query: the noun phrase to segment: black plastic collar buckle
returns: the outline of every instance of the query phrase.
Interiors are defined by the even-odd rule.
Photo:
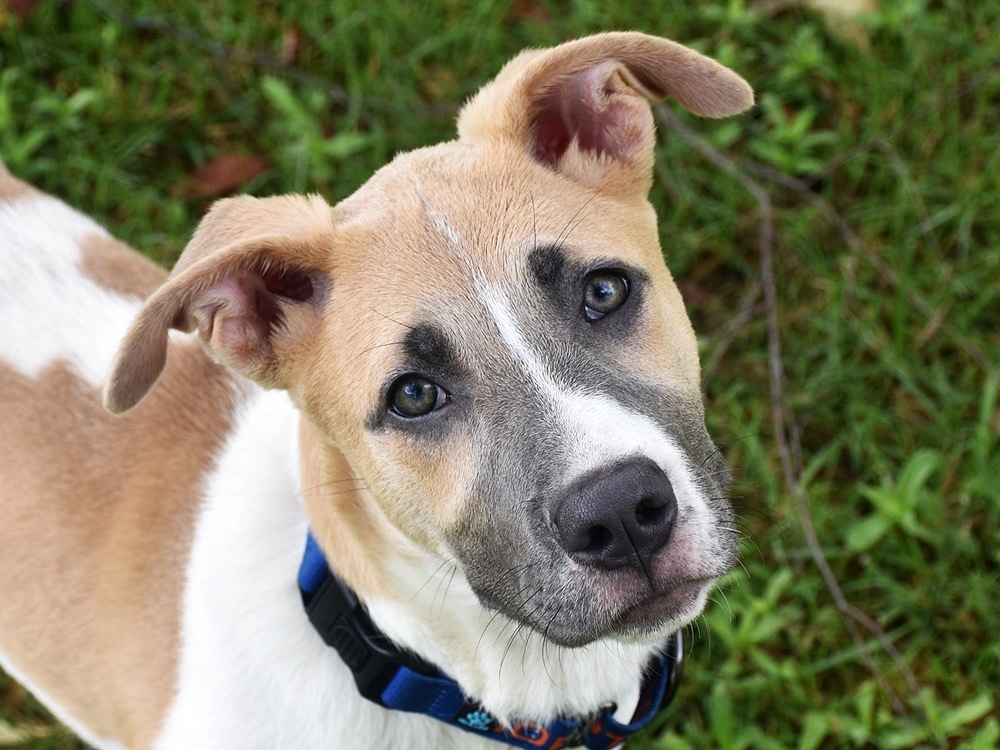
[[[431,665],[398,649],[372,622],[368,614],[353,592],[333,575],[328,573],[317,591],[313,594],[302,593],[304,604],[310,621],[325,643],[335,649],[352,672],[360,693],[367,699],[384,706],[383,691],[401,667],[405,666],[418,673],[433,675],[437,672]]]

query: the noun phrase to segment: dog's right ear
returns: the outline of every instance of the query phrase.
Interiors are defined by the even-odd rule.
[[[483,87],[461,112],[458,127],[461,141],[514,145],[545,166],[591,188],[634,195],[647,193],[652,181],[654,130],[649,102],[670,96],[695,114],[716,118],[738,114],[754,104],[752,89],[739,75],[713,60],[676,42],[636,32],[611,32],[578,39],[553,48],[526,52],[511,60],[490,83]]]
[[[169,330],[196,331],[202,344],[215,360],[268,387],[285,387],[284,365],[293,357],[288,356],[316,328],[330,284],[329,271],[333,233],[331,207],[318,196],[285,196],[261,199],[243,197],[219,201],[204,218],[165,284],[146,301],[120,345],[103,398],[108,411],[119,414],[138,404],[159,377],[166,361]]]

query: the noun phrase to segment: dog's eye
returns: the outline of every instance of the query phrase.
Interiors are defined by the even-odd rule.
[[[585,281],[583,293],[583,307],[584,313],[588,320],[595,321],[618,309],[627,300],[629,292],[628,281],[621,274],[611,271],[598,271],[589,275]]]
[[[423,416],[443,406],[448,400],[448,394],[441,387],[429,380],[418,375],[411,374],[400,377],[391,387],[389,398],[389,407],[396,415],[406,418],[413,418]]]

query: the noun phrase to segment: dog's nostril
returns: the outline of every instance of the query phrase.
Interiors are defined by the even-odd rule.
[[[652,497],[645,497],[637,505],[635,509],[635,514],[636,520],[641,526],[652,525],[661,521],[664,517],[667,511],[666,506],[663,501]]]
[[[586,539],[586,544],[582,547],[581,552],[595,553],[599,553],[605,550],[613,541],[613,536],[609,529],[602,526],[594,526],[588,529]]]

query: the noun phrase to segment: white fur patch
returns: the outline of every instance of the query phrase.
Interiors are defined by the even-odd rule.
[[[427,717],[382,709],[359,695],[351,674],[336,652],[323,643],[306,618],[296,581],[308,526],[299,499],[297,444],[298,415],[285,393],[256,391],[242,407],[232,434],[204,486],[204,502],[187,571],[178,693],[155,747],[161,750],[215,750],[233,747],[254,750],[281,748],[496,748]]]
[[[464,251],[464,245],[461,235],[448,219],[448,217],[431,204],[425,200],[423,202],[424,209],[434,229],[448,241],[449,246],[468,267],[470,267],[469,260]]]
[[[491,316],[510,352],[541,391],[557,398],[561,390],[545,366],[523,337],[516,319],[511,311],[512,306],[509,298],[502,290],[478,277],[475,284],[478,297]]]
[[[545,640],[538,632],[521,626],[504,616],[484,609],[462,574],[429,556],[417,565],[410,558],[393,566],[393,577],[413,592],[410,597],[397,601],[377,599],[366,603],[374,621],[394,641],[416,651],[454,678],[502,721],[526,720],[548,722],[556,715],[586,714],[598,706],[616,703],[620,720],[629,721],[637,704],[645,665],[656,648],[646,644],[631,644],[602,640],[577,649],[565,648]]]
[[[82,274],[78,268],[81,242],[88,236],[108,234],[98,224],[51,197],[30,196],[0,205],[0,323],[4,331],[0,339],[0,358],[29,377],[37,377],[42,370],[56,361],[66,361],[79,376],[96,387],[102,387],[121,338],[140,306],[140,299],[103,288]]]

